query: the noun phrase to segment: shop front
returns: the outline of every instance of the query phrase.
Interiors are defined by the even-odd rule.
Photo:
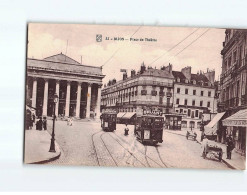
[[[246,153],[246,138],[247,120],[247,109],[244,109],[239,111],[227,118],[222,121],[223,126],[226,126],[227,128],[227,135],[231,135],[233,138],[235,142],[235,147],[236,151],[243,155],[247,154]]]

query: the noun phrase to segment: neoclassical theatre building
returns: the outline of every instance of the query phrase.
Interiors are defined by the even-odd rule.
[[[31,107],[35,108],[37,116],[52,116],[53,108],[53,97],[56,92],[59,97],[55,112],[56,116],[62,116],[66,117],[71,116],[78,118],[87,118],[94,117],[98,118],[100,115],[101,89],[103,76],[102,72],[102,68],[98,67],[83,65],[67,56],[61,53],[59,54],[42,59],[27,59],[27,70],[26,93],[30,101]]]

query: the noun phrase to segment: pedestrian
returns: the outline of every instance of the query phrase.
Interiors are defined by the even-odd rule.
[[[36,123],[36,130],[42,130],[43,122],[42,121],[42,117],[39,117],[39,119]]]
[[[35,121],[36,117],[34,113],[32,113],[32,127],[35,123]]]
[[[204,135],[201,147],[202,147],[202,155],[200,156],[204,157],[204,154],[206,156],[208,148],[208,143],[209,141],[206,135]]]
[[[43,121],[42,122],[44,131],[45,130],[47,130],[47,118],[45,117],[43,117]]]
[[[126,126],[124,130],[124,135],[126,136],[130,134],[128,134],[129,130],[128,125],[126,122]]]
[[[233,140],[231,136],[231,135],[227,137],[226,142],[227,157],[228,158],[225,158],[230,160],[231,159],[231,155],[233,148],[234,150],[234,145]]]

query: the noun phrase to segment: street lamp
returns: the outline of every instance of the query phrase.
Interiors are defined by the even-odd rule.
[[[54,134],[55,128],[55,123],[56,115],[55,117],[56,104],[58,101],[58,95],[55,93],[53,97],[54,106],[53,107],[53,123],[52,136],[51,141],[50,148],[49,152],[56,152],[55,147],[55,132]]]

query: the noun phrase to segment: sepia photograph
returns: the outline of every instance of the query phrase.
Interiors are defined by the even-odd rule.
[[[247,92],[247,29],[204,28],[190,27],[104,25],[78,24],[28,23],[27,27],[26,58],[24,137],[24,163],[50,165],[121,167],[150,168],[211,169],[222,170],[246,170]]]

